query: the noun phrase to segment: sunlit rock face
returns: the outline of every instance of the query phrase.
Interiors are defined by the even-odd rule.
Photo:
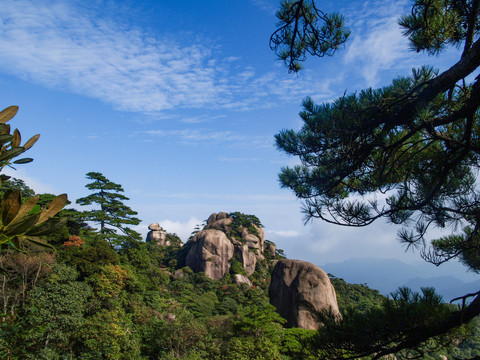
[[[308,329],[317,329],[320,325],[314,313],[327,309],[339,316],[339,310],[336,298],[336,293],[326,273],[318,267],[310,263],[303,261],[286,259],[282,259],[277,262],[273,271],[269,291],[270,302],[276,307],[278,313],[287,320],[287,326]]]
[[[192,240],[192,244],[186,258],[186,265],[190,267],[193,271],[198,272],[203,271],[207,277],[216,280],[223,278],[228,272],[230,268],[230,260],[232,259],[234,252],[234,247],[232,243],[227,237],[225,233],[219,230],[211,229],[198,232]]]
[[[212,279],[220,279],[230,270],[230,262],[234,253],[238,260],[242,265],[246,275],[249,276],[253,274],[255,270],[257,261],[264,259],[265,243],[264,232],[261,227],[255,226],[255,233],[251,233],[245,228],[241,228],[241,236],[236,238],[231,236],[231,227],[234,220],[225,212],[211,214],[203,230],[197,233],[192,240],[192,245],[187,255],[186,261],[186,265],[190,267],[195,271],[204,271],[206,276]]]
[[[253,285],[248,277],[249,276],[239,274],[235,274],[234,276],[234,280],[237,285],[245,284],[249,286]]]
[[[153,242],[160,246],[169,245],[171,245],[169,240],[167,240],[167,234],[165,230],[157,223],[153,223],[148,226],[150,231],[148,233],[146,238],[146,242]]]

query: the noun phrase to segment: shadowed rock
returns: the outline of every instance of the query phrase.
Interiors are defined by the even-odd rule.
[[[282,259],[277,262],[273,271],[269,291],[270,302],[276,307],[278,313],[287,320],[287,326],[308,329],[317,329],[320,325],[315,314],[325,309],[330,311],[336,315],[340,315],[337,303],[335,291],[326,273],[318,267],[310,263],[298,260]]]

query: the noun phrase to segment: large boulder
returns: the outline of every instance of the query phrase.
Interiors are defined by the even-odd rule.
[[[157,223],[153,223],[148,226],[150,231],[148,233],[146,238],[146,242],[153,242],[161,246],[168,245],[166,246],[171,245],[170,241],[167,238],[167,234],[165,230]]]
[[[223,231],[227,234],[230,230],[229,226],[233,221],[232,217],[228,217],[228,216],[226,212],[220,212],[219,214],[215,213],[211,214],[207,221],[207,223],[205,227],[204,226],[204,230],[211,229],[217,229]]]
[[[186,265],[196,272],[204,272],[206,276],[212,279],[217,280],[221,279],[230,270],[230,260],[232,259],[234,252],[234,246],[223,231],[212,229],[199,231],[192,240],[192,244],[186,257]]]
[[[230,270],[230,263],[232,256],[230,249],[233,249],[236,258],[242,265],[246,275],[249,276],[255,272],[257,261],[264,259],[265,243],[264,232],[262,228],[253,224],[253,228],[247,229],[243,225],[239,226],[234,224],[234,218],[229,216],[226,212],[212,213],[208,219],[206,224],[202,231],[196,234],[192,241],[193,243],[187,255],[187,265],[191,267],[193,271],[205,271],[206,276],[214,279],[218,279],[224,276]],[[205,249],[212,248],[213,252]]]
[[[326,273],[318,267],[310,263],[304,261],[285,259],[281,259],[276,264],[273,271],[269,291],[270,303],[276,307],[278,313],[287,320],[287,326],[308,329],[317,329],[320,325],[315,313],[326,309],[339,316],[339,310],[336,298],[336,293]]]

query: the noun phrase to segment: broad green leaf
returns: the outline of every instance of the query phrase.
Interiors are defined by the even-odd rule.
[[[21,206],[21,194],[20,190],[10,191],[5,192],[3,200],[1,202],[1,210],[2,222],[3,226],[8,226],[10,223],[16,216]]]
[[[11,119],[15,116],[18,110],[18,106],[10,106],[0,112],[0,123],[5,123]]]
[[[65,225],[68,219],[66,218],[63,218],[59,219],[50,219],[46,221],[41,224],[34,227],[30,230],[26,232],[25,236],[40,236],[47,235],[53,233],[58,230],[63,226]]]
[[[13,137],[11,134],[0,134],[0,143],[7,143],[11,141]]]
[[[0,233],[0,244],[2,244],[6,243],[10,241],[10,237],[2,233]]]
[[[55,215],[66,205],[67,201],[67,194],[63,194],[58,196],[48,204],[46,208],[42,210],[39,217],[37,225],[42,223],[48,219]]]
[[[54,249],[55,248],[51,245],[50,244],[39,241],[32,238],[26,238],[26,240],[38,246],[39,246],[50,249]]]
[[[10,131],[11,128],[9,124],[0,124],[1,125],[2,125],[1,129],[1,133],[2,135],[7,134],[9,134],[11,137],[12,135],[10,135]]]
[[[29,149],[36,143],[40,136],[40,134],[36,134],[27,141],[23,146],[24,149],[27,150]]]
[[[40,197],[41,196],[37,195],[28,199],[22,204],[15,217],[12,221],[13,223],[20,220],[22,218],[29,214],[35,206],[40,198]]]
[[[15,129],[13,135],[12,144],[12,148],[15,148],[20,146],[21,140],[21,136],[19,131],[17,130],[19,129]]]
[[[22,235],[26,233],[32,228],[34,227],[38,220],[39,216],[39,214],[32,214],[24,217],[18,221],[9,225],[3,230],[6,235],[9,236],[18,235]]]
[[[25,253],[21,248],[20,240],[17,236],[13,236],[15,237],[10,238],[8,243],[9,243],[10,247],[11,246],[16,250],[20,252]]]
[[[4,161],[9,160],[19,155],[25,151],[23,148],[13,148],[13,149],[5,151],[0,153],[0,161]]]
[[[31,158],[24,158],[17,160],[12,163],[16,164],[23,164],[32,162],[34,160]]]

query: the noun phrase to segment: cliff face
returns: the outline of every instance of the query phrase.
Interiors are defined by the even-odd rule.
[[[230,268],[230,261],[234,253],[234,247],[232,243],[222,231],[213,229],[199,231],[192,240],[192,245],[186,257],[186,263],[193,271],[198,272],[203,271],[207,277],[216,280],[223,278]]]
[[[203,230],[199,232],[193,237],[191,246],[186,258],[186,264],[195,271],[204,271],[207,277],[217,280],[222,278],[229,272],[232,259],[235,254],[235,259],[240,262],[246,275],[249,276],[254,273],[257,261],[264,259],[265,242],[263,229],[259,226],[254,224],[242,225],[237,222],[235,218],[224,212],[211,214]]]
[[[204,228],[196,234],[189,242],[186,252],[185,264],[195,272],[204,272],[205,276],[218,281],[230,273],[236,284],[245,284],[249,286],[258,285],[257,273],[259,261],[263,272],[263,279],[268,285],[268,268],[274,267],[270,282],[269,293],[270,301],[276,308],[278,313],[287,320],[287,326],[309,329],[317,329],[320,325],[315,314],[324,309],[332,311],[335,315],[339,314],[335,291],[326,273],[314,265],[303,261],[284,259],[278,260],[275,244],[265,240],[265,236],[259,220],[255,216],[236,213],[228,214],[224,212],[211,214]],[[166,244],[164,242],[156,240],[158,244]]]
[[[292,327],[298,327],[306,329],[317,329],[320,325],[315,315],[315,313],[326,309],[339,316],[339,311],[337,303],[335,291],[326,273],[316,266],[310,263],[298,260],[282,259],[277,262],[273,271],[269,291],[269,296],[271,304],[275,306],[279,314],[287,320],[287,326]]]

